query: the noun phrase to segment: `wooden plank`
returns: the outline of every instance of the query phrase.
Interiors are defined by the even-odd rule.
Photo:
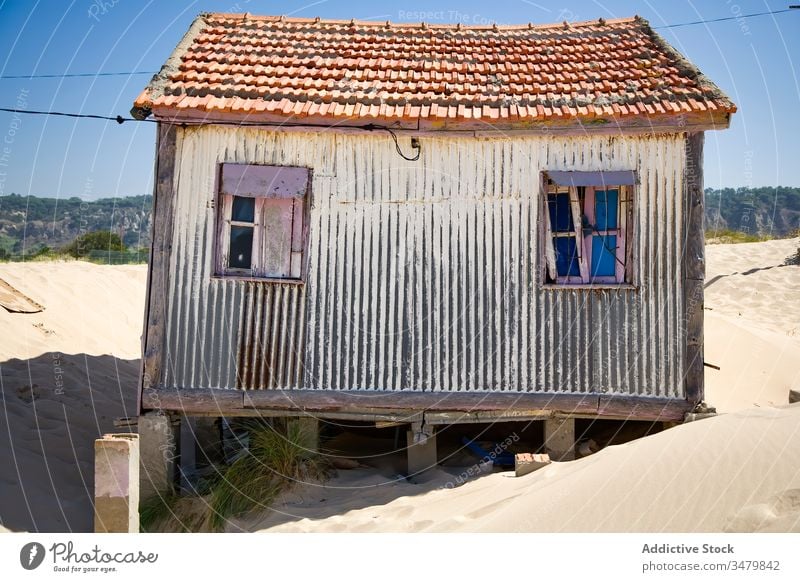
[[[698,133],[687,134],[685,172],[684,176],[686,224],[683,258],[684,296],[684,312],[683,317],[686,341],[684,355],[685,374],[684,388],[687,401],[693,405],[702,401],[704,397],[704,316],[703,312],[704,300],[705,254],[704,222],[703,159],[704,134]]]
[[[612,395],[602,395],[599,400],[597,415],[624,419],[637,420],[664,421],[672,420],[677,421],[682,421],[686,412],[695,407],[682,398],[651,398],[634,396]]]
[[[685,370],[684,387],[687,400],[695,405],[704,399],[704,284],[703,280],[685,279],[684,286],[685,356],[684,360]]]
[[[595,412],[597,408],[597,396],[593,395],[496,392],[469,393],[344,391],[300,390],[247,391],[245,398],[245,407],[295,408],[306,410],[335,410],[392,409],[444,411],[509,411],[519,408],[549,410],[553,409],[565,412]]]
[[[650,398],[633,396],[512,393],[411,393],[351,391],[290,390],[248,391],[215,389],[150,390],[143,392],[144,407],[180,411],[184,413],[241,416],[283,416],[312,412],[323,418],[401,422],[412,422],[424,410],[426,423],[464,422],[458,419],[480,419],[485,422],[504,420],[540,420],[551,416],[566,417],[591,417],[602,416],[640,420],[682,420],[689,406],[684,399]]]
[[[544,229],[539,228],[539,247],[540,263],[542,271],[540,282],[546,282],[548,278],[554,282],[557,278],[557,274],[555,256],[548,202],[548,198],[549,188],[546,181],[546,176],[543,171],[540,176],[539,217],[539,221],[544,223]]]
[[[177,128],[173,125],[159,123],[157,135],[156,178],[154,186],[153,207],[153,227],[151,248],[148,269],[148,280],[144,323],[142,368],[140,386],[143,391],[160,385],[162,378],[162,362],[166,331],[166,310],[168,302],[169,282],[169,266],[173,243],[174,179],[176,156],[176,141]],[[145,405],[140,397],[140,409]]]
[[[142,408],[147,410],[178,411],[188,414],[205,413],[214,413],[219,416],[235,412],[243,408],[243,391],[215,389],[211,390],[189,389],[179,390],[169,389],[171,390],[144,389],[142,396]]]
[[[513,421],[538,421],[550,418],[554,415],[552,411],[544,409],[514,409],[502,411],[483,411],[461,412],[425,412],[425,423],[432,425],[465,424],[502,422]]]
[[[259,221],[261,240],[260,250],[254,254],[254,261],[257,265],[257,271],[259,275],[269,277],[282,278],[291,276],[292,229],[293,223],[293,201],[284,199],[266,199],[260,199],[261,205],[261,216]]]
[[[0,278],[0,306],[10,313],[37,313],[43,311],[44,307],[14,287],[4,280]]]
[[[309,169],[300,167],[223,163],[221,173],[221,194],[226,195],[234,195],[243,197],[289,198],[304,197],[307,191],[309,180]]]
[[[622,133],[651,135],[725,129],[730,126],[731,114],[717,111],[700,113],[653,115],[599,118],[591,121],[571,119],[566,120],[491,122],[481,119],[470,122],[437,120],[426,120],[394,121],[392,128],[396,135],[452,137],[505,137],[521,135],[551,135],[566,136],[611,135],[617,136]],[[220,122],[228,123],[239,120],[248,125],[258,126],[262,125],[276,131],[293,131],[306,132],[314,128],[323,128],[327,131],[362,134],[367,130],[383,134],[383,130],[377,129],[375,120],[357,120],[346,124],[321,116],[306,116],[301,121],[287,122],[285,115],[249,112],[240,114],[229,112],[211,112],[179,111],[159,105],[151,110],[158,120],[179,123],[205,125]]]

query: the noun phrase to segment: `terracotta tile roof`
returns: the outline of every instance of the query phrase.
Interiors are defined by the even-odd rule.
[[[579,120],[705,113],[730,114],[737,108],[724,94],[650,28],[649,24],[639,17],[565,24],[473,27],[345,21],[225,14],[201,14],[165,66],[136,100],[134,110],[164,117],[187,116],[313,118],[337,123],[348,120],[394,122],[444,121],[454,126],[461,122],[502,123],[526,123],[556,120]]]

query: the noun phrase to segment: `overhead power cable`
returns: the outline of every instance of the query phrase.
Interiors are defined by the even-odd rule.
[[[156,74],[158,71],[130,71],[128,72],[81,73],[45,74],[11,75],[4,75],[0,76],[0,80],[13,79],[43,79],[66,78],[97,77],[128,76],[139,75]],[[794,11],[800,9],[800,5],[791,5],[785,9],[745,14],[737,14],[725,17],[692,21],[680,23],[652,26],[653,29],[665,29],[696,25],[707,24],[771,15],[781,14]]]
[[[6,75],[0,76],[0,79],[36,79],[59,78],[71,78],[94,77],[130,76],[137,75],[155,74],[157,71],[134,71],[132,72],[118,72],[96,73],[75,73],[53,74],[10,75]]]
[[[732,15],[732,16],[718,18],[705,20],[700,20],[681,23],[661,25],[651,27],[654,29],[664,29],[703,24],[708,24],[726,21],[737,20],[762,16],[779,14],[793,11],[798,8],[800,8],[800,6],[790,6],[789,8],[773,11],[768,11],[756,13]]]
[[[408,156],[404,154],[399,144],[397,136],[393,128],[371,123],[363,125],[347,124],[328,125],[297,122],[278,122],[219,120],[213,120],[187,123],[176,120],[177,125],[222,125],[244,127],[289,127],[331,129],[339,128],[356,129],[366,131],[384,131],[390,135],[394,143],[398,155],[408,161],[418,161],[421,151],[418,141],[412,140],[412,147],[417,153],[413,156]],[[5,112],[32,115],[51,116],[81,119],[90,119],[110,121],[114,121],[121,125],[126,122],[136,122],[159,123],[159,120],[150,118],[140,119],[129,117],[74,113],[68,112],[45,111],[0,107],[0,112]]]

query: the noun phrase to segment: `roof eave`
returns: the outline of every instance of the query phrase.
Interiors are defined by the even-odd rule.
[[[683,73],[690,77],[695,79],[699,87],[704,87],[706,93],[710,93],[711,97],[724,103],[724,109],[730,114],[736,112],[737,108],[731,99],[708,77],[696,66],[652,28],[648,21],[640,19],[641,24],[646,27],[648,33],[656,44],[666,54],[672,58]]]
[[[533,118],[498,121],[480,120],[434,120],[424,119],[370,118],[359,117],[349,118],[318,116],[287,116],[264,113],[238,113],[226,111],[202,111],[157,107],[151,112],[157,120],[166,123],[189,125],[226,125],[256,127],[278,131],[301,131],[318,130],[346,132],[382,129],[387,129],[404,134],[456,135],[490,137],[555,134],[562,135],[668,134],[728,129],[732,112],[724,110],[663,115],[629,115],[621,117],[548,119],[544,120]]]
[[[194,20],[167,60],[158,72],[152,78],[135,102],[130,112],[133,118],[141,120],[146,119],[152,112],[152,105],[153,101],[164,94],[164,88],[169,81],[169,77],[179,71],[182,59],[184,55],[205,26],[208,13],[201,13]]]

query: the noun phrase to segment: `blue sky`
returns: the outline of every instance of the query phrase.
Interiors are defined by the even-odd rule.
[[[171,1],[97,0],[64,1],[0,0],[0,76],[158,70],[197,14],[212,11],[406,21],[485,23],[536,23],[642,15],[654,26],[725,17],[786,8],[790,2],[740,0],[645,2],[562,0],[558,3],[518,0],[489,3],[482,1],[401,0],[397,2],[321,0],[317,2],[224,0]],[[730,130],[706,133],[706,186],[800,186],[800,167],[797,142],[800,131],[800,9],[790,13],[709,24],[663,29],[658,32],[709,75],[740,107]],[[26,116],[0,112],[0,194],[93,198],[151,193],[154,146],[154,125]],[[126,116],[134,99],[149,79],[149,75],[60,79],[0,79],[0,107],[7,107]]]

